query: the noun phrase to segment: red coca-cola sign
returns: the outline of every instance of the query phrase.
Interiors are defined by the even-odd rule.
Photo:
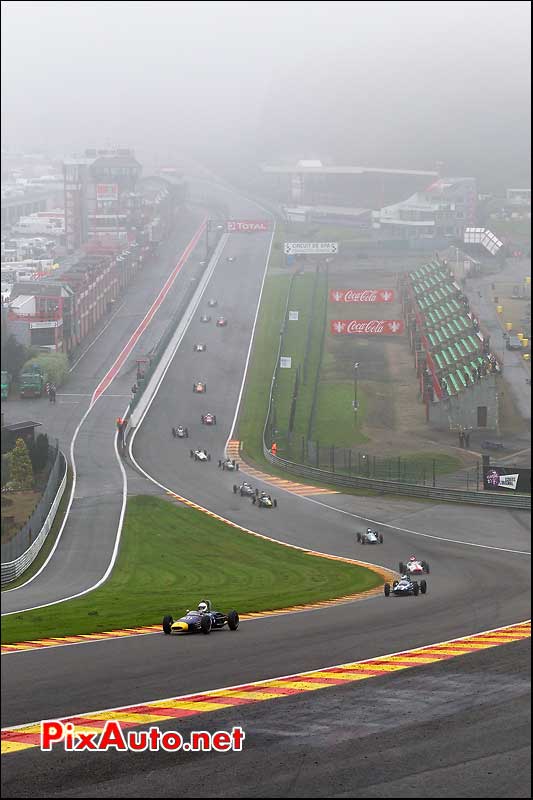
[[[402,335],[404,332],[404,324],[403,320],[394,320],[387,319],[383,320],[330,320],[330,332],[335,335]]]
[[[270,225],[268,221],[238,220],[227,220],[226,225],[226,229],[228,233],[241,232],[266,232],[270,230]]]
[[[394,302],[395,297],[395,293],[393,289],[331,289],[329,295],[330,302],[361,303],[389,303]]]

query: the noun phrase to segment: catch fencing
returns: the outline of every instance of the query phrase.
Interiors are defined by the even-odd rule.
[[[67,478],[67,462],[57,443],[55,448],[49,448],[50,459],[53,463],[44,492],[30,517],[14,537],[1,545],[1,585],[16,579],[30,566],[42,548],[54,521],[55,515],[65,489]]]

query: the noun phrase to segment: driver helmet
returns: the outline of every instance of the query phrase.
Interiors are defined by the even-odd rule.
[[[199,603],[198,607],[198,611],[201,613],[206,613],[208,610],[207,603],[204,601],[203,601]]]
[[[373,531],[369,528],[367,528],[367,534],[373,533],[371,532]]]
[[[411,555],[409,559],[409,561],[414,561],[416,560],[416,556],[415,555]]]

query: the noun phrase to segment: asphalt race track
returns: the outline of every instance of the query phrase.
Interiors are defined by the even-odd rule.
[[[465,635],[530,618],[530,520],[526,513],[332,494],[310,499],[272,490],[280,505],[273,511],[260,510],[232,492],[232,484],[244,478],[216,468],[231,431],[270,240],[267,234],[231,235],[198,310],[133,444],[138,465],[164,486],[240,524],[280,540],[335,554],[356,557],[396,569],[412,552],[431,563],[427,595],[400,599],[379,596],[331,608],[244,622],[237,632],[176,639],[159,634],[14,654],[3,660],[2,727],[233,685],[358,660]],[[2,785],[4,796],[60,797],[215,796],[298,797],[310,796],[391,797],[408,792],[417,797],[529,797],[530,726],[529,642],[520,642],[400,674],[240,709],[218,711],[201,722],[212,731],[242,724],[248,734],[242,754],[74,754],[23,751],[3,758]],[[384,545],[363,548],[355,543],[355,531],[366,526],[356,514],[383,522]],[[101,414],[91,421],[95,447],[82,470],[95,481],[110,462],[100,463]],[[256,219],[266,216],[259,208],[218,188],[211,190],[229,202],[233,218]],[[54,581],[42,586],[38,580],[28,586],[33,604],[52,596]],[[213,455],[210,463],[193,462],[189,456],[190,447],[204,447]],[[209,296],[217,299],[210,324],[198,321]],[[68,575],[68,558],[53,578],[79,583],[87,576]],[[180,423],[189,427],[189,440],[173,440],[171,427]],[[109,485],[109,503],[120,503],[121,482]],[[200,416],[208,411],[217,415],[217,426],[202,426]],[[207,382],[206,396],[191,392],[195,379]],[[179,720],[182,733],[199,725],[193,720]],[[214,326],[217,315],[228,317],[226,329]],[[207,353],[193,353],[195,342],[206,342]],[[104,407],[114,421],[118,406]],[[73,517],[66,530],[77,530],[78,518]],[[105,498],[103,482],[97,496]]]

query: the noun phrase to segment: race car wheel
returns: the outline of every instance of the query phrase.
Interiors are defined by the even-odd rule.
[[[405,574],[405,565],[402,563],[404,562],[399,562],[399,571],[401,575]]]
[[[205,615],[201,618],[201,629],[202,633],[207,635],[211,632],[212,624],[211,616]]]
[[[422,594],[426,594],[427,590],[427,584],[425,580],[422,580],[420,583],[420,590]]]
[[[388,596],[389,598],[391,589],[389,583],[385,583],[384,586],[384,593],[387,598]]]
[[[416,596],[418,596],[419,592],[419,586],[418,582],[415,582],[413,585],[413,594]]]
[[[361,542],[361,533],[358,532],[357,535],[357,542]]]
[[[173,623],[173,617],[169,615],[168,615],[163,618],[162,628],[163,627],[164,635],[170,635],[171,633],[171,627]]]
[[[211,461],[211,456],[212,455],[208,454],[207,459],[209,461]]]
[[[239,615],[235,610],[231,610],[228,614],[228,625],[229,629],[233,631],[237,630],[239,623]]]
[[[239,463],[235,463],[235,468],[237,472],[239,469]]]
[[[233,485],[233,490],[234,494],[236,494],[238,490],[238,487],[235,485]],[[242,492],[241,495],[242,497]]]
[[[219,458],[218,465],[219,468],[223,466],[222,462]]]
[[[194,452],[191,448],[190,453],[190,457],[193,458],[194,456]]]
[[[176,431],[174,427],[172,429],[172,434],[175,439],[176,437]]]
[[[217,425],[216,424],[216,414],[213,418],[213,424]]]
[[[277,508],[277,499],[274,499],[273,502],[273,507],[276,508]]]
[[[380,544],[383,544],[384,538],[383,540],[383,536],[384,535],[380,534],[379,539]]]
[[[395,589],[398,584],[398,580],[394,580],[393,585],[393,589]]]
[[[366,544],[366,540],[363,535],[361,538],[361,544],[364,545]]]
[[[423,569],[426,573],[427,574],[429,574],[430,571],[428,562],[427,561],[423,561],[422,563]]]
[[[257,497],[255,494],[252,499],[252,504],[254,504],[255,505],[257,501]]]

